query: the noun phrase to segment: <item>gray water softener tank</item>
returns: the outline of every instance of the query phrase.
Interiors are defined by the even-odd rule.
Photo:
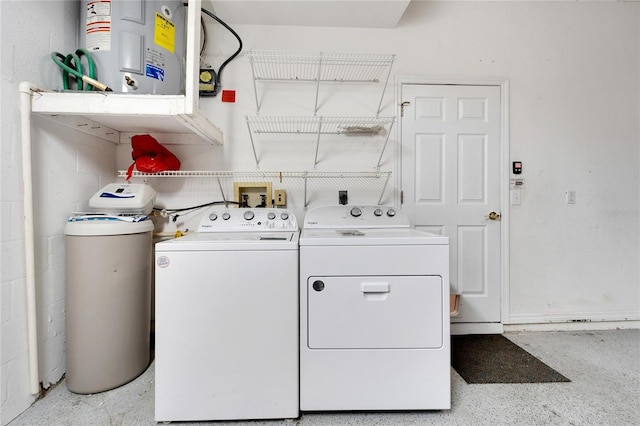
[[[169,0],[85,0],[81,2],[80,21],[80,47],[86,48],[91,53],[96,65],[97,80],[107,85],[115,92],[138,94],[151,94],[174,95],[184,94],[185,86],[185,56],[186,52],[185,29],[185,8],[183,1]]]
[[[152,270],[153,249],[152,240],[153,223],[149,220],[138,222],[128,222],[117,220],[68,221],[65,228],[66,261],[66,384],[69,391],[81,394],[95,393],[112,389],[131,381],[145,371],[150,362],[150,337]]]

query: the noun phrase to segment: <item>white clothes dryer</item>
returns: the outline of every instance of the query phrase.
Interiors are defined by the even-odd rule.
[[[295,418],[299,416],[298,307],[298,251],[299,231],[295,216],[286,209],[272,209],[215,208],[205,214],[196,233],[184,237],[157,243],[155,256],[156,278],[155,421],[181,421]]]
[[[348,410],[391,410],[450,409],[450,403],[449,245],[448,237],[413,230],[405,213],[386,206],[328,206],[310,210],[305,218],[300,238],[300,407],[303,411]]]

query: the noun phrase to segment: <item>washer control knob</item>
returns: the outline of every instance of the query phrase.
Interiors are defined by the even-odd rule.
[[[396,211],[393,209],[389,209],[387,212],[387,216],[392,217],[394,217],[396,215]]]
[[[271,220],[275,219],[276,218],[276,214],[273,212],[269,212],[268,215],[268,219]]]
[[[245,220],[252,220],[255,216],[254,212],[250,210],[247,211],[243,213],[245,214],[243,216]]]
[[[378,208],[377,207],[374,211],[374,215],[378,217],[382,216],[383,214],[383,213],[382,209]]]
[[[357,217],[361,216],[362,212],[360,208],[356,207],[353,207],[350,212],[351,216],[356,217]]]
[[[282,212],[280,216],[282,220],[287,220],[289,218],[289,214],[286,212]]]
[[[325,286],[324,282],[320,280],[317,280],[313,282],[312,287],[315,291],[319,291],[318,292],[323,290]]]
[[[211,213],[209,216],[209,220],[211,221],[215,221],[217,218],[218,217],[216,213]]]
[[[231,215],[230,214],[229,212],[224,212],[222,215],[222,219],[226,221],[227,220],[229,220]]]

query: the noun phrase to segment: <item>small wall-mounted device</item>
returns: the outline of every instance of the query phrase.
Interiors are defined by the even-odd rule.
[[[348,204],[348,192],[345,190],[340,190],[339,193],[339,204],[344,205]]]
[[[513,174],[521,174],[522,172],[522,162],[518,161],[514,161],[512,164],[512,170]]]
[[[216,82],[216,75],[214,70],[209,68],[204,69],[200,69],[199,78],[199,92],[200,96],[215,96],[216,94],[215,86]]]

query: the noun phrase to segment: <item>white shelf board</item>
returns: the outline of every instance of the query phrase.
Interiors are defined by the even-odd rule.
[[[50,92],[42,90],[32,93],[32,112],[53,117],[74,115],[81,116],[90,121],[117,131],[125,133],[160,133],[195,134],[212,144],[222,145],[223,140],[223,133],[205,117],[186,102],[186,97],[182,95],[136,95],[116,93],[92,92],[85,93],[79,92]]]
[[[185,76],[185,95],[160,95],[105,92],[59,92],[42,89],[32,89],[31,104],[32,112],[57,120],[68,127],[94,135],[116,143],[129,143],[124,134],[156,133],[163,134],[169,133],[187,135],[178,139],[192,139],[194,134],[210,144],[223,145],[223,135],[221,130],[211,123],[199,110],[198,83],[201,10],[201,0],[189,0],[187,10]],[[207,1],[209,8],[211,3]]]

